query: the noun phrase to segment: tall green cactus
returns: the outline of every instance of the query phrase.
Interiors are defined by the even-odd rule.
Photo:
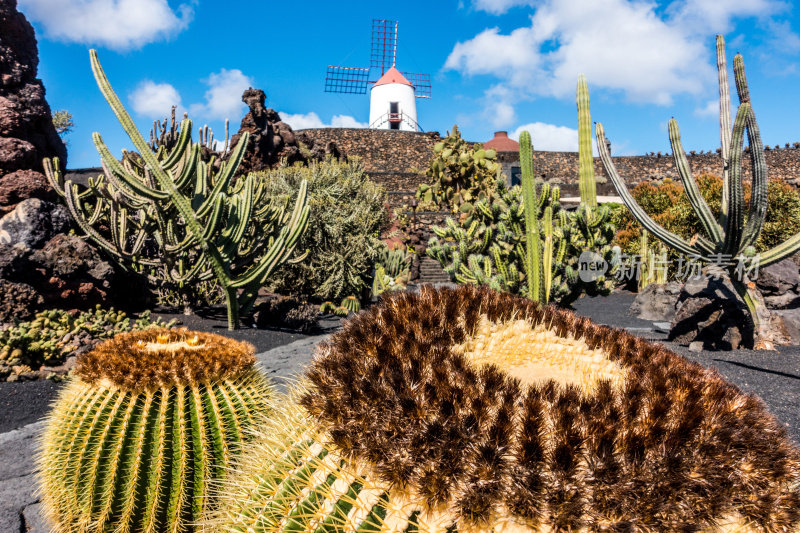
[[[521,182],[523,198],[525,222],[525,271],[528,282],[526,296],[533,301],[545,303],[549,300],[549,293],[545,293],[545,287],[551,284],[552,271],[544,269],[547,262],[544,257],[545,252],[540,241],[539,218],[536,190],[532,166],[532,144],[529,132],[523,131],[519,138],[521,173]],[[549,223],[552,225],[552,212]]]
[[[740,103],[732,129],[729,133],[725,125],[730,123],[728,85],[723,36],[716,37],[719,78],[721,140],[724,169],[723,197],[720,217],[716,219],[703,197],[691,172],[681,141],[677,123],[673,118],[669,122],[669,136],[677,169],[690,202],[702,225],[705,235],[687,241],[661,227],[636,203],[616,169],[605,145],[604,128],[599,122],[596,127],[597,144],[604,166],[620,196],[633,215],[644,228],[668,246],[687,256],[695,256],[708,265],[719,265],[726,271],[738,293],[749,309],[755,328],[755,349],[773,349],[774,343],[770,322],[770,314],[759,291],[747,274],[756,267],[763,267],[781,260],[800,251],[800,234],[796,234],[783,243],[759,255],[753,246],[763,227],[767,206],[767,170],[762,141],[750,99],[742,56],[738,53],[734,58],[734,76]],[[745,152],[743,145],[746,130],[753,171],[751,201],[747,212],[744,204],[742,159]]]
[[[578,78],[576,94],[576,99],[578,111],[579,164],[579,185],[581,205],[594,210],[597,206],[596,188],[591,145],[591,123],[589,94],[587,80],[582,73]]]
[[[192,122],[187,118],[181,122],[179,138],[170,149],[163,145],[154,153],[140,133],[112,88],[100,64],[95,51],[90,50],[91,64],[98,86],[139,154],[125,152],[122,162],[115,159],[97,132],[92,136],[101,156],[105,175],[90,181],[89,189],[82,191],[78,185],[64,180],[57,161],[44,160],[46,173],[56,191],[63,196],[72,216],[84,232],[107,253],[123,265],[139,270],[155,270],[161,278],[180,284],[187,284],[216,278],[226,297],[229,330],[238,327],[240,313],[246,312],[254,301],[258,290],[276,267],[289,259],[307,224],[309,209],[306,205],[306,184],[302,185],[293,211],[265,202],[265,188],[252,175],[232,182],[249,139],[246,132],[215,174],[215,160],[207,163],[200,158],[200,144],[191,141]]]
[[[79,359],[74,379],[63,389],[49,417],[38,458],[43,506],[54,530],[65,533],[117,531],[193,531],[202,515],[216,505],[210,488],[223,478],[260,416],[269,408],[270,389],[263,375],[252,368],[255,361],[253,346],[217,335],[179,330],[154,329],[118,335]]]

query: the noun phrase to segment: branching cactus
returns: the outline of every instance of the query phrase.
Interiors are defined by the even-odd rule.
[[[79,358],[74,377],[61,393],[48,419],[39,456],[42,501],[53,529],[63,533],[119,531],[187,532],[215,503],[209,487],[222,479],[259,417],[268,409],[271,391],[264,377],[252,367],[255,361],[253,346],[217,335],[183,330],[152,329],[119,335]]]
[[[599,122],[596,127],[597,144],[604,166],[620,196],[635,218],[646,230],[672,248],[688,257],[695,257],[707,265],[723,269],[747,306],[754,324],[754,348],[759,349],[774,349],[774,343],[769,312],[759,291],[749,275],[757,269],[779,261],[800,251],[800,234],[796,234],[783,243],[758,255],[754,245],[762,230],[767,208],[767,170],[762,141],[751,102],[742,56],[738,53],[734,58],[734,77],[740,103],[732,129],[730,129],[730,106],[724,40],[719,34],[716,39],[717,45],[717,63],[719,74],[721,149],[723,163],[723,194],[720,216],[716,218],[703,197],[692,174],[681,141],[677,122],[673,118],[669,122],[669,136],[677,169],[689,200],[702,225],[705,235],[696,235],[690,242],[658,225],[635,201],[618,172],[606,148],[604,130]],[[749,208],[744,204],[743,165],[745,130],[747,135],[753,172],[751,198]]]
[[[627,531],[795,531],[800,522],[800,452],[762,403],[699,365],[622,330],[600,327],[573,313],[468,284],[451,290],[422,287],[418,293],[390,293],[377,305],[361,313],[319,347],[297,402],[284,400],[219,489],[220,502],[209,529],[226,533],[355,532],[389,533]]]
[[[155,277],[181,286],[212,279],[218,282],[225,294],[230,330],[238,327],[240,314],[248,312],[258,291],[275,268],[291,258],[298,240],[307,225],[309,209],[306,205],[306,187],[304,181],[293,209],[266,201],[264,185],[251,176],[232,182],[248,141],[246,133],[215,173],[215,161],[205,162],[200,157],[201,145],[191,140],[192,121],[183,119],[175,142],[161,144],[155,153],[139,132],[111,86],[99,62],[95,50],[90,52],[92,67],[98,86],[139,153],[125,152],[121,163],[113,156],[97,132],[92,135],[102,160],[104,175],[91,181],[86,191],[62,176],[57,161],[44,160],[46,173],[56,191],[63,196],[75,222],[99,246],[122,265],[140,271],[150,271]]]

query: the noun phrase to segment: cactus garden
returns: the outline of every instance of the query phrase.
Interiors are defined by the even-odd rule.
[[[386,533],[660,531],[800,532],[800,142],[766,142],[797,133],[794,102],[800,33],[790,5],[766,0],[758,15],[741,6],[669,1],[657,6],[626,0],[604,6],[469,0],[456,7],[432,3],[429,21],[373,19],[369,55],[344,50],[351,35],[329,36],[330,25],[350,26],[342,10],[253,5],[247,19],[276,21],[256,39],[241,27],[242,8],[232,5],[212,17],[203,2],[171,7],[165,0],[95,3],[0,0],[0,523],[0,531],[57,532]],[[346,63],[330,64],[312,96],[309,68],[340,59]]]

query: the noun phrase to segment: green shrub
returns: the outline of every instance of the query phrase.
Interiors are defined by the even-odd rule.
[[[308,202],[310,213],[307,229],[298,242],[298,252],[308,251],[308,257],[295,264],[287,263],[273,273],[269,281],[269,288],[275,292],[336,301],[351,295],[360,296],[362,289],[370,283],[375,260],[382,245],[380,236],[388,224],[388,215],[384,206],[386,194],[383,188],[368,179],[360,162],[356,159],[344,163],[331,159],[320,163],[313,163],[308,167],[292,166],[256,174],[266,185],[268,197],[294,200],[303,180],[308,181]]]
[[[703,235],[701,224],[695,213],[681,184],[666,178],[661,184],[645,182],[632,188],[631,193],[639,205],[661,226],[687,240],[698,234]],[[788,184],[778,181],[770,181],[768,187],[768,205],[764,227],[755,245],[758,252],[767,250],[783,242],[800,230],[800,194]],[[617,227],[615,242],[621,247],[623,252],[632,255],[638,254],[642,228],[625,207],[621,206],[612,212],[612,221]],[[712,175],[701,175],[697,180],[699,189],[715,216],[719,216],[722,194],[722,179]],[[750,184],[746,182],[744,190],[745,204],[749,205],[751,190]],[[677,254],[674,249],[670,249],[670,264],[675,264]],[[650,239],[652,247],[658,244],[656,239]]]

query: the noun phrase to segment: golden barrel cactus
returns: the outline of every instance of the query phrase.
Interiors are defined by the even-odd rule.
[[[214,334],[181,330],[150,329],[117,335],[79,358],[73,380],[63,389],[49,417],[38,458],[44,509],[54,529],[62,533],[114,531],[192,531],[203,513],[214,505],[208,491],[213,481],[221,479],[258,417],[267,409],[271,392],[264,377],[254,369],[254,347]]]
[[[225,481],[220,509],[209,523],[212,530],[263,533],[372,531],[376,532],[525,531],[794,531],[800,524],[800,452],[788,439],[783,428],[756,397],[744,393],[718,375],[659,346],[558,309],[542,307],[526,299],[471,286],[450,290],[422,289],[419,294],[390,294],[380,304],[358,315],[319,348],[295,403],[283,408],[245,455],[237,472]]]

